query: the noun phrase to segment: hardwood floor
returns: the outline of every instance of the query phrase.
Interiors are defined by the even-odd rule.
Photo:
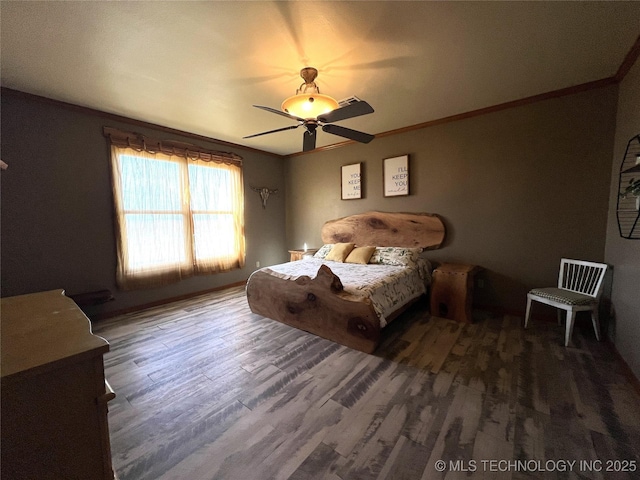
[[[426,302],[418,303],[385,329],[385,340],[375,355],[367,355],[251,313],[242,287],[238,287],[94,324],[94,332],[111,342],[111,351],[105,358],[106,376],[118,395],[110,404],[109,419],[114,467],[120,480],[279,479],[451,479],[464,478],[513,479],[536,478],[640,479],[640,399],[626,378],[608,344],[596,342],[589,320],[578,320],[571,347],[563,347],[563,327],[534,320],[529,330],[523,330],[521,317],[497,317],[475,311],[476,323],[462,324],[428,315]],[[605,471],[635,468],[633,472]]]

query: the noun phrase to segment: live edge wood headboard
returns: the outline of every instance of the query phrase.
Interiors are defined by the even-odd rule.
[[[421,247],[425,249],[438,249],[442,244],[445,237],[445,227],[441,219],[436,214],[422,213],[408,213],[372,211],[328,221],[324,224],[321,230],[321,236],[323,243],[329,244],[338,243],[354,243],[360,246],[386,246],[409,247]]]

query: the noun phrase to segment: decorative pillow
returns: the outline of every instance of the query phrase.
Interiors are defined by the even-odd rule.
[[[348,255],[353,249],[355,245],[354,243],[338,243],[333,246],[330,252],[326,255],[325,260],[339,262],[343,262]]]
[[[314,258],[325,259],[325,258],[332,248],[333,248],[334,244],[325,244],[314,254]]]
[[[373,263],[397,266],[413,266],[419,258],[423,248],[386,247],[376,247],[376,249],[368,263]]]
[[[367,246],[363,247],[355,247],[349,254],[346,258],[344,262],[347,263],[368,264],[370,259],[376,248],[372,246]]]

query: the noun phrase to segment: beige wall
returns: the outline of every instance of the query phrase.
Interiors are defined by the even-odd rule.
[[[564,256],[603,261],[615,120],[617,87],[609,87],[378,139],[367,145],[356,145],[285,159],[238,149],[245,162],[247,265],[244,270],[190,279],[164,288],[120,293],[114,285],[115,257],[107,146],[101,130],[105,124],[167,138],[191,140],[36,101],[2,95],[2,159],[11,165],[2,175],[2,296],[64,287],[70,294],[108,288],[115,292],[117,300],[102,307],[103,311],[118,310],[242,281],[255,269],[256,260],[267,266],[287,260],[287,248],[320,245],[320,227],[326,220],[373,209],[388,211],[421,211],[441,214],[449,230],[444,248],[430,253],[433,260],[475,263],[485,268],[484,287],[477,290],[478,303],[519,311],[524,308],[524,296],[528,288],[555,282],[560,257]],[[382,194],[382,159],[403,154],[410,154],[411,196],[385,199]],[[363,162],[364,199],[340,201],[340,165]],[[271,197],[266,211],[261,208],[258,194],[248,189],[249,184],[281,189]],[[232,149],[205,142],[197,142],[208,148]]]
[[[619,93],[615,139],[615,146],[611,170],[611,184],[609,202],[609,215],[606,242],[605,259],[613,268],[612,302],[615,314],[608,331],[619,352],[639,379],[640,376],[640,241],[621,238],[619,234],[615,209],[619,187],[618,183],[620,168],[628,141],[634,136],[640,134],[640,62],[636,62],[619,87]]]
[[[101,129],[106,125],[140,132],[156,137],[196,143],[207,148],[228,151],[232,148],[111,120],[107,118],[29,99],[2,94],[2,160],[9,164],[9,168],[1,173],[1,256],[2,260],[1,279],[2,297],[60,288],[71,294],[109,289],[115,293],[116,300],[92,311],[100,313],[128,308],[226,285],[245,280],[254,269],[257,260],[263,264],[278,263],[286,259],[284,212],[284,161],[280,158],[240,149],[234,151],[244,158],[245,218],[247,261],[245,269],[215,275],[197,276],[162,288],[125,292],[118,292],[115,283],[115,247],[113,227],[113,208],[109,177],[109,150]],[[249,185],[281,189],[280,193],[271,196],[266,210],[262,209],[259,195],[250,189]]]
[[[430,254],[434,260],[472,263],[485,267],[484,287],[477,290],[477,303],[519,311],[524,309],[526,291],[534,286],[552,285],[556,282],[560,258],[567,257],[603,261],[615,122],[617,87],[607,87],[401,134],[379,138],[367,145],[356,144],[332,150],[289,158],[286,163],[287,205],[287,247],[300,247],[305,242],[312,246],[320,246],[320,227],[327,220],[373,209],[385,211],[416,211],[436,213],[443,217],[448,230],[445,247]],[[382,159],[404,154],[410,154],[411,196],[384,198],[382,194]],[[340,201],[340,166],[363,161],[364,177],[364,199]]]

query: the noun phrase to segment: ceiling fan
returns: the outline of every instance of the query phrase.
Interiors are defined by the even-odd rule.
[[[277,132],[295,129],[301,126],[305,128],[303,139],[303,151],[309,151],[315,149],[316,143],[316,130],[319,126],[325,132],[362,143],[368,143],[376,137],[373,135],[332,124],[334,122],[373,113],[374,109],[366,102],[354,97],[354,101],[341,107],[336,100],[329,96],[321,94],[314,81],[318,74],[317,68],[306,67],[301,70],[300,75],[305,82],[297,90],[295,95],[286,99],[282,105],[282,111],[264,106],[254,105],[254,107],[283,116],[298,122],[299,124],[242,137],[246,139]]]

